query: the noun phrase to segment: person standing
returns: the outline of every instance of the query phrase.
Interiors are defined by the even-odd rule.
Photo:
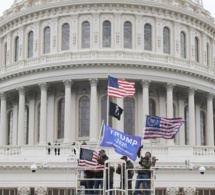
[[[95,190],[94,194],[99,194],[99,191],[98,190],[100,185],[102,190],[103,188],[103,174],[104,176],[103,172],[104,174],[103,170],[100,170],[96,172],[95,175],[95,181],[94,186],[96,190]],[[106,154],[105,149],[104,151],[103,149],[99,151],[98,159],[97,160],[98,164],[103,165],[105,164],[105,161],[109,159],[107,155]]]
[[[133,163],[130,160],[129,161],[127,156],[122,156],[121,159],[125,161],[125,166],[123,163],[123,168],[122,168],[120,163],[117,168],[116,173],[121,174],[121,179],[120,186],[121,190],[122,188],[125,189],[125,179],[126,179],[125,175],[125,171],[128,170],[128,184],[127,182],[128,188],[128,193],[129,195],[132,194],[132,190],[131,192],[132,186],[132,180],[134,173],[134,171],[129,169],[133,169],[134,167]]]
[[[145,195],[150,195],[151,193],[149,187],[149,179],[150,179],[149,175],[151,171],[150,170],[151,165],[152,167],[152,163],[150,157],[151,159],[151,154],[150,152],[146,152],[144,157],[141,156],[140,159],[139,163],[142,169],[143,170],[138,170],[138,173],[136,182],[135,187],[135,191],[134,195],[138,195],[140,192],[139,187],[140,189],[140,185],[143,181]],[[142,181],[140,180],[143,179]]]

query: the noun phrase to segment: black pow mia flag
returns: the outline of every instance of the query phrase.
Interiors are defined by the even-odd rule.
[[[116,104],[112,102],[110,102],[109,107],[109,115],[114,117],[118,119],[119,121],[121,116],[121,115],[123,111],[123,109]]]

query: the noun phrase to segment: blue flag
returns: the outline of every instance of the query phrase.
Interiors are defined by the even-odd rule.
[[[114,147],[116,152],[122,155],[124,155],[128,157],[134,161],[136,160],[137,156],[138,149],[140,148],[142,138],[138,136],[134,136],[126,134],[120,131],[114,129],[108,126],[104,125],[104,130],[102,142],[101,142],[100,146],[107,147]]]

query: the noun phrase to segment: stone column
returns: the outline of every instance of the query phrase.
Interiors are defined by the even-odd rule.
[[[173,115],[173,92],[174,84],[170,83],[167,83],[166,87],[167,93],[167,103],[166,101],[167,109],[167,118],[171,118],[175,117]],[[174,145],[174,139],[169,139],[171,140],[167,140],[167,143],[170,145]]]
[[[48,194],[48,190],[47,187],[35,187],[35,195],[47,195]]]
[[[7,143],[7,121],[6,123],[7,119],[7,115],[6,110],[7,112],[6,107],[8,106],[6,106],[7,104],[6,99],[6,95],[5,93],[1,93],[0,95],[1,99],[1,117],[0,132],[0,146],[6,145]]]
[[[35,95],[36,95],[34,91],[32,91],[28,93],[29,105],[29,136],[28,143],[29,145],[33,145],[35,140],[34,141],[35,135],[34,137],[35,131],[34,132],[35,128]]]
[[[40,113],[40,135],[39,144],[42,145],[46,145],[47,143],[46,136],[47,138],[47,83],[42,83],[40,84],[39,84],[41,91],[41,96]]]
[[[30,195],[30,187],[26,186],[20,186],[22,187],[18,187],[18,189],[17,194],[20,195]]]
[[[22,145],[26,144],[25,141],[24,130],[25,132],[25,116],[24,118],[25,114],[25,91],[24,87],[22,87],[18,89],[19,95],[19,104],[18,121],[18,145]]]
[[[200,113],[201,109],[200,105],[202,104],[201,97],[196,97],[195,100],[195,116],[196,122],[195,120],[196,134],[196,146],[201,146],[201,134],[200,119]]]
[[[195,146],[196,142],[196,137],[195,120],[195,100],[194,102],[195,89],[191,88],[189,90],[189,95],[188,100],[189,110],[188,108],[189,112],[189,145],[194,146]]]
[[[78,91],[78,87],[75,85],[72,86],[71,102],[71,114],[70,118],[71,122],[71,142],[75,142],[76,140],[76,128],[77,130],[76,122],[77,116],[76,112],[77,114],[76,109],[77,111],[76,106],[77,108],[76,101],[76,95]]]
[[[207,97],[207,132],[206,130],[207,134],[206,132],[207,138],[207,142],[206,142],[208,146],[214,146],[214,128],[213,113],[213,96],[214,98],[213,94],[209,93]]]
[[[196,188],[192,187],[185,187],[184,190],[184,194],[187,195],[195,195],[196,193]]]
[[[64,120],[64,143],[70,143],[71,141],[71,122],[70,118],[71,114],[71,91],[72,81],[70,80],[65,80],[64,82],[63,80],[65,87],[65,110],[64,110],[65,112],[64,117],[65,115]]]
[[[179,95],[178,105],[179,111],[179,117],[183,117],[181,118],[185,119],[184,111],[185,109],[185,99],[184,94],[185,94],[184,92],[180,92]],[[179,145],[183,145],[181,146],[185,145],[185,122],[180,128],[179,133],[178,131],[179,141]]]
[[[177,195],[179,191],[179,188],[177,187],[167,187],[166,191],[166,195]]]
[[[149,89],[150,81],[146,80],[142,80],[142,89],[143,97],[142,95],[143,99],[142,101],[143,105],[143,129],[145,126],[146,115],[150,114],[149,113]]]
[[[18,123],[18,101],[17,103],[18,95],[16,99],[15,97],[12,101],[13,107],[13,134],[12,145],[15,146],[17,145],[17,139]]]
[[[94,78],[93,79],[89,79],[91,85],[91,89],[90,106],[90,141],[98,141],[98,136],[100,132],[98,132],[98,102],[97,91],[97,87],[98,79]]]

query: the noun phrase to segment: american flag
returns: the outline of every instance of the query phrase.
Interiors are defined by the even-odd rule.
[[[134,84],[135,84],[134,82],[130,82],[123,80],[119,79],[109,76],[108,77],[108,94],[110,97],[119,98],[123,98],[128,96],[132,97],[134,95],[135,91]]]
[[[91,167],[102,168],[105,166],[98,164],[97,160],[98,156],[98,152],[95,151],[90,149],[81,148],[80,151],[79,166],[84,167]]]
[[[149,114],[146,118],[146,122],[144,134],[143,139],[153,139],[157,138],[172,139],[175,137],[179,130],[182,124],[185,122],[183,118],[165,118],[157,116],[149,116]]]

